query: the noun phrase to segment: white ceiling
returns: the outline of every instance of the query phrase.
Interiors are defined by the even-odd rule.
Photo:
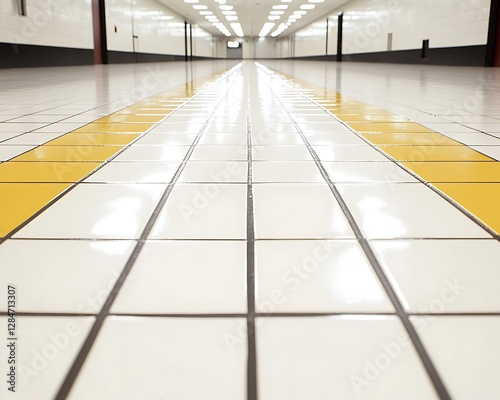
[[[245,36],[258,36],[265,22],[272,22],[277,23],[268,36],[282,23],[287,22],[289,16],[295,11],[304,11],[308,12],[295,22],[290,25],[284,32],[277,37],[285,36],[309,24],[322,17],[327,15],[350,0],[325,0],[321,3],[314,2],[319,0],[293,0],[286,2],[279,0],[198,0],[198,2],[189,4],[182,0],[157,0],[172,10],[181,15],[189,21],[199,25],[216,36],[222,36],[221,31],[212,25],[204,16],[199,14],[200,11],[211,11],[226,27],[235,38],[236,36],[229,23],[236,22],[241,24]],[[220,8],[221,2],[229,6],[233,6],[233,10],[237,12],[238,21],[227,21]],[[273,21],[267,20],[274,5],[288,5],[288,7],[280,17],[280,19]],[[308,10],[301,10],[300,6],[306,4],[314,4],[314,9]],[[195,10],[192,5],[203,5],[207,6],[207,10]]]

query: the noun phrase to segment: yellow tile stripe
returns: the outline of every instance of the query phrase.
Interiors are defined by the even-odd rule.
[[[500,162],[444,135],[377,106],[363,102],[277,71],[272,71],[286,80],[294,87],[328,111],[406,168],[412,171],[474,215],[495,232],[500,233]]]
[[[8,161],[0,164],[0,238],[3,238],[50,203],[56,197],[81,180],[142,135],[203,89],[208,84],[226,73],[228,69],[224,70],[173,88],[167,91],[143,100],[57,138]]]

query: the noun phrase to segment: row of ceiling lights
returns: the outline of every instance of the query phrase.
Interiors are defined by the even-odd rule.
[[[221,31],[221,33],[228,37],[232,36],[231,32],[227,28],[218,18],[212,11],[208,10],[208,6],[198,4],[200,0],[184,0],[185,3],[189,4],[193,4],[193,8],[198,11],[200,15],[204,16],[212,25]],[[219,7],[222,13],[230,24],[230,25],[234,32],[238,37],[243,37],[244,35],[242,28],[240,23],[234,21],[238,21],[237,12],[233,9],[234,7],[226,4],[227,0],[215,0],[215,2],[219,4]]]
[[[288,18],[288,20],[279,24],[277,28],[272,32],[271,36],[275,37],[281,34],[290,26],[299,19],[303,17],[308,11],[315,8],[315,3],[322,3],[326,0],[308,0],[308,3],[301,5],[299,10],[294,11]],[[230,37],[232,34],[213,12],[209,10],[207,6],[199,4],[199,0],[183,0],[188,4],[193,4],[193,8],[203,16],[226,36]],[[227,5],[227,0],[215,0],[219,5],[220,10],[230,24],[235,34],[239,37],[243,37],[244,33],[240,23],[236,22],[238,19],[237,13],[232,5]],[[288,4],[282,4],[273,6],[268,17],[269,21],[276,21],[282,18],[289,6]],[[268,35],[278,22],[266,22],[259,33],[260,38]],[[282,3],[291,3],[293,0],[281,0]]]
[[[277,27],[271,34],[272,37],[276,37],[282,33],[287,29],[295,22],[307,14],[308,11],[314,9],[316,5],[313,3],[322,3],[326,0],[308,0],[308,3],[301,5],[299,10],[297,10],[290,14],[287,21],[280,23]],[[269,21],[276,21],[282,18],[288,8],[288,4],[283,4],[279,5],[274,5],[268,17]],[[260,33],[259,32],[259,37],[264,37],[268,35],[278,22],[268,22],[264,24],[264,25]],[[282,3],[291,3],[293,0],[281,0]]]

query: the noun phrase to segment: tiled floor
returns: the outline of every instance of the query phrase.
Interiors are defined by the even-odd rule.
[[[500,399],[500,297],[498,287],[500,276],[500,106],[498,72],[482,69],[268,61],[256,63],[197,62],[154,65],[43,69],[1,72],[0,121],[0,286],[2,332],[7,332],[7,284],[17,287],[18,374],[16,399],[218,400],[435,399]],[[61,82],[55,89],[42,82],[53,82],[56,75]],[[7,347],[0,346],[0,360],[7,360]],[[480,92],[480,103],[469,101]]]

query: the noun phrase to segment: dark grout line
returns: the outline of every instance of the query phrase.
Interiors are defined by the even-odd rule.
[[[282,102],[279,96],[270,85],[266,82],[273,94],[278,100],[295,126],[305,145],[314,159],[318,168],[329,186],[332,193],[342,210],[372,267],[392,303],[412,342],[420,358],[435,389],[441,400],[451,400],[449,393],[434,365],[409,318],[395,291],[379,263],[367,239],[365,239],[355,219],[342,196],[330,178],[320,159],[299,126],[295,121],[293,116]],[[297,89],[291,87],[281,78],[291,90],[300,93]],[[269,76],[263,69],[259,67],[261,71]]]
[[[101,310],[95,322],[62,384],[54,400],[63,400],[67,398],[80,371],[101,329],[120,290],[125,282],[137,259],[150,233],[180,176],[200,139],[208,125],[209,118],[194,140],[187,153],[183,161],[176,172],[171,182],[166,188],[145,227],[140,238],[120,275]],[[235,66],[222,76],[226,79],[235,72]],[[225,96],[220,97],[219,101],[212,110],[212,115],[221,103]],[[230,84],[225,94],[231,89]]]
[[[249,78],[249,73],[247,68],[246,72],[247,78],[247,159],[248,163],[247,180],[247,278],[247,302],[248,306],[247,325],[248,354],[247,371],[247,400],[257,400],[258,396],[257,381],[257,361],[256,338],[255,313],[255,229],[254,225],[255,221],[253,195],[253,156],[252,135],[251,112],[251,100]]]

